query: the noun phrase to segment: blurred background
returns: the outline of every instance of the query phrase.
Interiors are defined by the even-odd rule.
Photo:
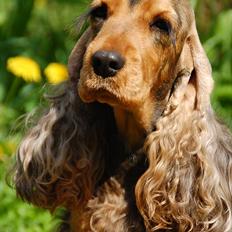
[[[14,191],[5,184],[5,175],[14,158],[15,151],[23,133],[24,126],[21,122],[21,117],[27,113],[31,113],[35,108],[41,104],[41,97],[46,89],[44,86],[51,85],[55,85],[67,79],[67,58],[77,38],[78,32],[75,33],[75,19],[86,10],[89,2],[88,0],[0,0],[0,232],[44,232],[51,231],[56,222],[51,217],[48,213],[26,204],[17,199]],[[213,69],[213,74],[216,85],[212,98],[214,108],[219,116],[232,128],[232,10],[232,5],[231,0],[191,0],[195,9],[197,21],[198,31],[205,49],[210,59]]]

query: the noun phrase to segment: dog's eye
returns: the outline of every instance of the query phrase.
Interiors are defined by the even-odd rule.
[[[107,5],[105,4],[101,4],[103,5],[93,8],[92,11],[90,13],[92,19],[95,20],[105,20],[107,17]]]
[[[163,19],[156,19],[155,21],[150,24],[150,27],[153,29],[159,29],[159,30],[168,34],[170,34],[171,30],[171,26],[169,22]]]

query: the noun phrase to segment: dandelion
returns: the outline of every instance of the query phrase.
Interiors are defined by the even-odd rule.
[[[16,77],[20,77],[21,78],[27,82],[40,82],[41,80],[41,74],[39,65],[33,60],[30,58],[25,57],[21,56],[17,56],[15,57],[9,58],[7,61],[7,70],[14,74]]]
[[[50,63],[46,68],[44,72],[47,78],[49,83],[54,84],[58,84],[68,79],[68,71],[66,66],[62,64],[58,63]]]

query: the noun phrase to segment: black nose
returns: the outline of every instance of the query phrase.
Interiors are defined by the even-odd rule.
[[[123,57],[117,52],[113,51],[97,51],[92,57],[92,65],[95,73],[100,76],[104,78],[111,77],[115,76],[120,69],[122,69],[125,63],[125,61]]]

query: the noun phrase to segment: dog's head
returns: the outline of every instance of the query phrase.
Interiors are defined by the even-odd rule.
[[[72,53],[69,60],[70,74],[73,79],[80,79],[78,85],[78,91],[83,101],[88,102],[97,101],[115,106],[119,106],[129,111],[139,108],[146,102],[158,103],[156,105],[166,105],[166,104],[178,75],[184,70],[191,73],[196,66],[194,58],[200,58],[203,62],[204,56],[198,56],[203,53],[196,30],[195,25],[194,15],[188,1],[164,0],[155,0],[157,1],[145,0],[136,1],[130,0],[121,0],[117,1],[109,0],[94,0],[91,6],[90,14],[90,26],[77,44]]]

